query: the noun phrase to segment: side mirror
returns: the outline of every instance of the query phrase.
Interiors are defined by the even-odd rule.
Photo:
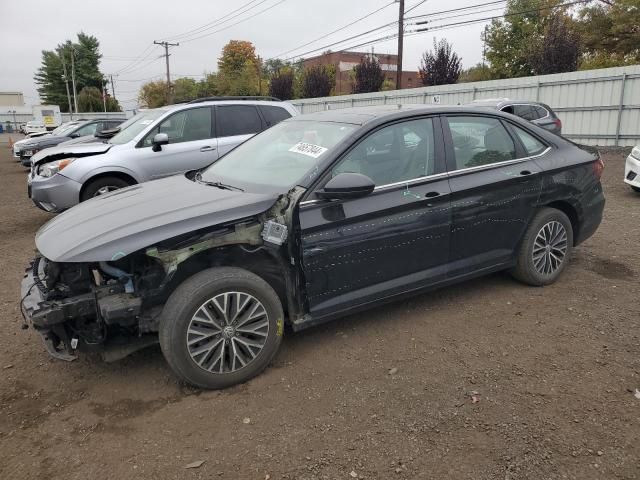
[[[364,175],[357,173],[341,173],[327,182],[322,190],[318,191],[317,195],[322,198],[329,199],[342,199],[363,197],[373,192],[375,185],[372,179]]]
[[[68,136],[73,139],[75,138],[78,138],[80,135],[77,133],[73,133]]]
[[[153,138],[152,145],[152,149],[155,153],[162,150],[162,145],[170,144],[169,143],[169,138],[167,134],[165,133],[157,133]]]

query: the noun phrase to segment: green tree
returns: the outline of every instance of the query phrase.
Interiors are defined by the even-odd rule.
[[[101,112],[105,111],[105,106],[107,112],[116,112],[121,111],[120,105],[112,97],[108,96],[103,100],[102,91],[95,87],[84,87],[77,96],[78,107],[81,112]]]
[[[138,100],[140,104],[149,108],[157,108],[166,105],[166,101],[167,83],[163,81],[152,81],[146,83],[142,86],[138,95]]]
[[[433,51],[428,51],[423,53],[419,74],[423,84],[428,86],[450,84],[456,83],[462,71],[462,59],[453,51],[452,46],[446,39],[441,39],[438,43],[434,37],[433,44]]]
[[[99,112],[104,110],[103,103],[102,94],[100,90],[95,87],[84,87],[80,92],[77,97],[78,107],[81,112]]]
[[[64,77],[63,61],[66,65],[68,85],[72,96],[71,67],[72,55],[75,66],[76,92],[78,93],[86,87],[94,87],[100,90],[104,81],[104,77],[98,68],[101,56],[99,49],[99,42],[96,37],[80,32],[77,36],[77,42],[67,41],[58,45],[53,51],[43,50],[41,65],[33,77],[38,87],[38,92],[42,102],[59,105],[62,111],[68,111],[68,104]]]
[[[187,102],[196,99],[199,95],[198,86],[198,82],[191,78],[178,78],[173,81],[173,92],[174,102],[177,103]]]
[[[218,92],[223,95],[258,95],[261,76],[261,67],[260,62],[255,52],[255,48],[251,42],[245,41],[232,40],[226,44],[218,61],[218,66],[219,70],[218,74],[217,83]]]
[[[214,96],[218,95],[218,79],[217,74],[213,73],[206,73],[204,78],[198,82],[198,98]]]
[[[492,78],[490,69],[485,65],[479,63],[467,69],[462,71],[458,80],[458,83],[464,83],[491,80]]]
[[[559,14],[552,17],[546,26],[543,37],[532,42],[532,47],[529,60],[535,74],[539,75],[568,72],[577,70],[580,54],[580,39],[578,33],[575,31],[574,24],[571,18],[562,14]]]
[[[376,92],[380,91],[385,79],[385,75],[381,68],[379,63],[375,57],[366,56],[361,59],[360,63],[354,67],[354,76],[353,93],[363,93]]]
[[[301,98],[312,98],[328,96],[330,95],[335,86],[335,71],[332,66],[322,65],[317,65],[305,68],[301,76]]]
[[[583,47],[583,54],[580,69],[610,67],[640,63],[640,6],[637,0],[612,0],[605,3],[592,4],[579,11],[576,27],[581,36]]]
[[[272,75],[269,86],[269,95],[282,100],[291,100],[294,95],[294,72],[288,68],[283,68]]]
[[[558,14],[558,9],[553,8],[563,0],[508,0],[504,20],[494,20],[486,32],[486,57],[490,63],[491,73],[494,78],[509,78],[533,75],[535,70],[531,62],[532,50],[539,39],[543,37],[547,24],[552,16]]]

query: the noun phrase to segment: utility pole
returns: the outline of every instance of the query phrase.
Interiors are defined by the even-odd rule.
[[[107,109],[106,108],[106,101],[107,91],[105,87],[105,86],[107,82],[103,77],[102,85],[102,89],[103,109],[106,114]]]
[[[167,93],[167,104],[172,104],[172,92],[170,76],[169,59],[169,46],[179,46],[179,43],[171,43],[164,41],[155,41],[152,43],[163,46],[165,50],[166,69]]]
[[[482,59],[482,63],[483,73],[486,68],[486,62],[485,64],[486,56],[486,40],[487,28],[486,24],[483,30],[483,48]]]
[[[113,76],[114,75],[110,74],[111,85],[112,89],[112,96],[115,102],[116,100],[117,102],[115,92],[115,87],[114,83]]]
[[[75,54],[75,50],[72,45],[71,50],[71,70],[73,94],[74,105],[76,115],[78,112],[78,107],[76,93],[75,71],[75,65],[74,60]]]
[[[63,50],[60,50],[59,53],[62,62],[63,68],[63,77],[65,84],[68,102],[68,106],[69,112],[71,116],[71,120],[73,120],[73,111],[71,101],[70,90],[69,92],[68,77],[66,68],[66,64]]]
[[[398,32],[398,44],[397,53],[398,57],[397,62],[396,89],[401,89],[401,84],[403,56],[403,47],[404,25],[404,20],[405,0],[395,0],[399,2],[399,9]]]

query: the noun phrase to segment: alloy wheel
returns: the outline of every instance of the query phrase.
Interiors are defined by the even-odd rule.
[[[539,230],[534,243],[532,254],[533,264],[537,272],[544,275],[551,275],[560,269],[565,260],[568,246],[568,237],[566,229],[563,224],[558,221],[554,220],[547,223]]]
[[[111,185],[107,185],[102,187],[95,192],[94,197],[95,197],[109,193],[118,189],[119,189],[119,187]]]
[[[246,366],[256,358],[265,345],[269,332],[269,320],[265,307],[258,299],[248,293],[233,291],[219,294],[203,303],[192,317],[187,330],[187,346],[190,357],[200,368],[212,373],[229,373],[234,372]]]

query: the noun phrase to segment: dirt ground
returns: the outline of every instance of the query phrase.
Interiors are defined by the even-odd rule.
[[[638,302],[638,280],[640,273],[640,198],[622,183],[624,152],[606,153],[604,181],[607,203],[605,219],[596,235],[578,248],[566,272],[554,286],[529,288],[499,274],[394,304],[301,333],[286,335],[280,353],[264,374],[246,384],[223,391],[201,392],[177,384],[156,347],[114,364],[104,364],[91,357],[68,363],[50,360],[34,330],[22,330],[18,306],[20,277],[34,249],[34,233],[50,216],[33,207],[26,197],[25,170],[11,160],[7,145],[0,145],[0,250],[2,254],[0,286],[0,479],[351,479],[427,478],[432,479],[640,479],[640,400],[632,394],[640,385],[640,308]],[[205,461],[199,468],[184,468],[195,461]]]

